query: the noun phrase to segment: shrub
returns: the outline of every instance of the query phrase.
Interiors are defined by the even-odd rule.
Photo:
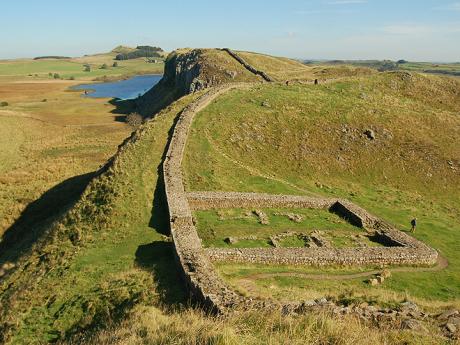
[[[76,77],[73,76],[69,77],[69,80],[75,80],[75,78]]]
[[[133,127],[137,127],[141,125],[143,122],[143,118],[140,114],[136,113],[132,113],[126,116],[126,122]]]
[[[0,106],[3,107],[5,107],[9,105],[9,103],[5,101],[1,101],[3,102],[0,102]]]
[[[56,79],[60,79],[60,75],[58,73],[54,73],[53,78]]]
[[[85,65],[84,66],[84,71],[87,72],[91,72],[91,66],[87,64]]]
[[[105,63],[99,68],[102,69],[108,69],[107,63],[106,65]]]
[[[388,60],[383,60],[385,61],[381,62],[380,66],[378,69],[378,71],[382,72],[387,71],[393,71],[398,69],[398,64],[392,61]]]
[[[48,74],[51,78],[53,75],[53,73],[49,72]]]
[[[114,62],[112,66],[113,67],[118,67],[118,62]]]

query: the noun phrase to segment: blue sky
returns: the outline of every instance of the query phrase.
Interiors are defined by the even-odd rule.
[[[160,46],[168,51],[180,47],[227,47],[298,58],[333,59],[400,59],[431,61],[460,61],[460,1],[450,0],[251,0],[192,0],[125,0],[121,1],[89,0],[66,1],[62,0],[16,0],[3,2],[0,7],[0,58],[32,57],[39,55],[65,55],[76,56],[107,51],[120,44],[129,45],[147,44]]]

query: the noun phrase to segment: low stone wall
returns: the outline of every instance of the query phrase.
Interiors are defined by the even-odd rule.
[[[235,52],[231,50],[228,48],[222,48],[223,51],[225,51],[230,55],[248,70],[253,73],[262,77],[265,81],[269,82],[273,82],[274,80],[265,73],[265,72],[258,70],[249,64],[241,57]]]
[[[198,112],[210,102],[221,94],[238,86],[236,85],[229,85],[212,89],[183,110],[179,117],[174,130],[163,166],[165,189],[170,219],[170,227],[175,249],[175,255],[181,269],[182,275],[193,298],[206,307],[218,311],[222,311],[223,306],[234,304],[240,298],[237,294],[227,288],[226,284],[219,278],[203,249],[201,245],[201,241],[194,226],[191,212],[186,196],[182,179],[181,165],[189,130],[194,116]]]
[[[289,208],[306,208],[329,209],[337,202],[337,199],[329,198],[319,198],[303,196],[287,195],[280,195],[257,193],[229,192],[188,192],[187,197],[191,208],[195,210],[220,209],[225,208],[268,208],[272,207]]]
[[[362,208],[346,200],[329,198],[320,198],[301,196],[230,192],[192,192],[187,194],[191,209],[197,210],[231,208],[277,207],[282,208],[312,208],[327,209],[346,219],[351,223],[374,233],[379,242],[392,247],[331,248],[322,245],[318,248],[287,248],[207,249],[207,253],[213,261],[224,261],[247,262],[267,264],[313,265],[317,266],[334,265],[367,265],[371,264],[388,265],[435,265],[438,256],[437,252],[423,243],[408,235],[398,230],[389,224],[372,215]]]
[[[319,267],[332,265],[355,266],[380,265],[431,265],[435,264],[438,256],[436,251],[429,251],[418,248],[382,247],[346,248],[305,247],[306,248],[206,248],[206,253],[212,261],[232,262],[241,263],[296,265],[306,265]]]

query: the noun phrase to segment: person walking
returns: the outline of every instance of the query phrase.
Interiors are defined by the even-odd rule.
[[[411,232],[414,233],[416,229],[417,223],[417,218],[413,218],[411,221]]]

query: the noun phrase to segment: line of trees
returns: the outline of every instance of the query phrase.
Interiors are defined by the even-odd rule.
[[[130,52],[117,54],[115,58],[117,60],[125,60],[134,59],[142,57],[161,57],[161,53],[164,51],[159,47],[145,46],[137,46],[135,51]]]

